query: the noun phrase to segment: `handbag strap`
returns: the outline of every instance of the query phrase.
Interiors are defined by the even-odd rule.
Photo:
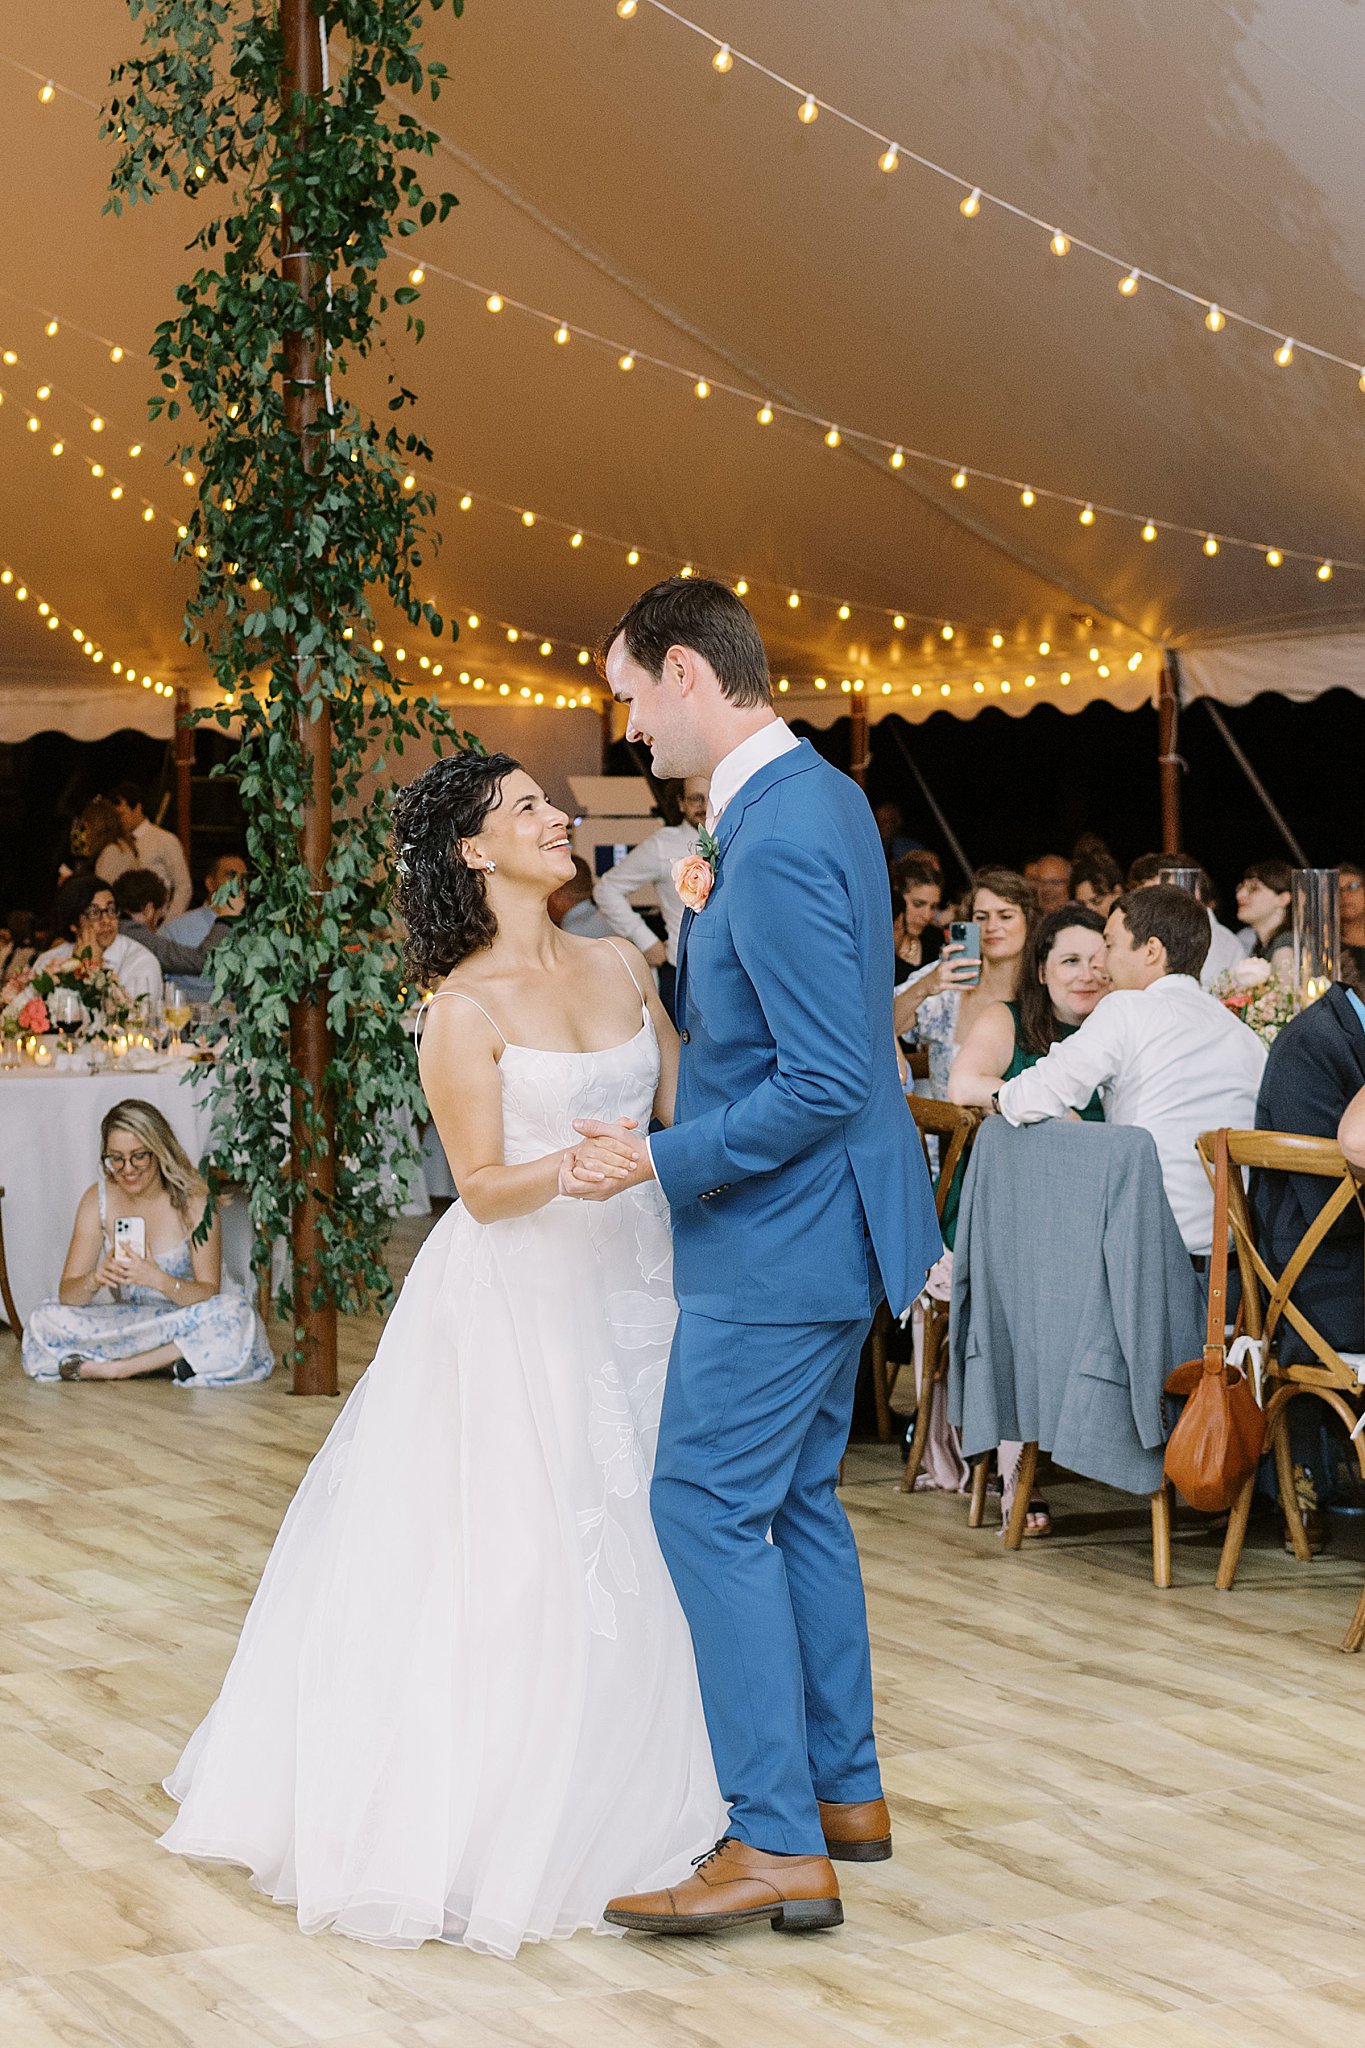
[[[1228,1131],[1221,1127],[1216,1134],[1212,1243],[1208,1271],[1208,1306],[1204,1354],[1204,1370],[1209,1373],[1222,1373],[1226,1360],[1225,1337],[1225,1310],[1228,1276],[1229,1170]]]

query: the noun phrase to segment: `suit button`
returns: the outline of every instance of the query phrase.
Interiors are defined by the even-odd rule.
[[[681,1033],[681,1043],[690,1043],[690,1033],[688,1029],[684,1028]]]

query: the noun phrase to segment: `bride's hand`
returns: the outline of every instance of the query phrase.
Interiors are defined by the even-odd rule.
[[[558,1172],[558,1191],[560,1195],[579,1200],[605,1201],[613,1198],[622,1189],[623,1175],[619,1170],[610,1174],[584,1163],[583,1153],[586,1148],[565,1151],[561,1156]]]

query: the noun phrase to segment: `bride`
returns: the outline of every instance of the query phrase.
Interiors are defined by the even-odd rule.
[[[574,1157],[574,1120],[670,1120],[678,1046],[642,959],[628,948],[558,932],[545,903],[573,871],[565,817],[511,758],[462,752],[439,760],[396,800],[395,837],[413,980],[436,989],[421,1047],[420,1075],[461,1196],[427,1237],[365,1373],[305,1476],[277,1538],[220,1695],[166,1784],[181,1810],[161,1842],[176,1853],[244,1864],[258,1889],[297,1907],[299,1924],[398,1947],[437,1937],[508,1957],[525,1941],[599,1928],[610,1897],[675,1883],[725,1830],[687,1630],[651,1526],[647,1491],[675,1311],[667,1207],[653,1182],[600,1202],[565,1199],[562,1176],[593,1177]]]

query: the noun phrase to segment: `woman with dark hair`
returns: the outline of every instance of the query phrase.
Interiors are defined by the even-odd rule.
[[[909,853],[896,863],[891,876],[893,931],[896,948],[895,983],[899,989],[915,970],[936,961],[942,946],[942,934],[935,920],[942,901],[942,873],[935,855],[920,851]]]
[[[613,1894],[682,1880],[725,1828],[688,1631],[649,1517],[649,1483],[675,1310],[667,1206],[653,1181],[605,1202],[561,1199],[569,1182],[615,1173],[607,1140],[579,1159],[575,1118],[643,1127],[672,1120],[678,1044],[641,957],[615,940],[590,941],[556,929],[545,906],[574,868],[565,815],[509,757],[461,752],[440,760],[396,800],[394,841],[412,981],[430,988],[419,1071],[461,1197],[427,1237],[376,1353],[304,1480],[275,1545],[222,1692],[167,1785],[182,1807],[163,1842],[176,1852],[246,1864],[259,1888],[296,1906],[300,1925],[398,1947],[440,1938],[510,1957],[522,1941],[598,1927]]]
[[[1103,920],[1096,912],[1071,903],[1045,917],[1034,931],[1016,997],[988,1007],[979,1015],[953,1063],[947,1091],[949,1101],[990,1110],[1002,1083],[1032,1066],[1059,1040],[1070,1036],[1109,990]],[[1080,1113],[1083,1120],[1103,1122],[1103,1106],[1095,1095]]]
[[[1287,977],[1292,975],[1293,936],[1292,913],[1292,868],[1287,861],[1272,859],[1253,863],[1246,869],[1236,891],[1237,908],[1242,924],[1256,934],[1249,956],[1268,960]]]

